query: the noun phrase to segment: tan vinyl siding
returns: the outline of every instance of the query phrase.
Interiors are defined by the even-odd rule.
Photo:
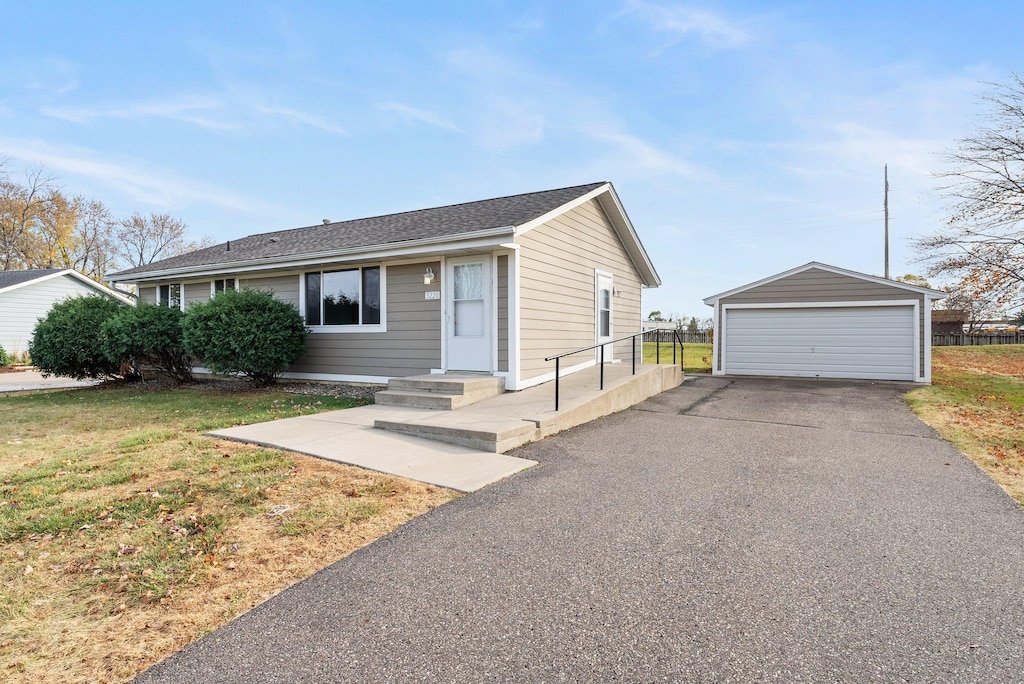
[[[139,301],[155,304],[157,299],[157,288],[153,286],[145,286],[143,287],[139,287],[138,294],[139,292]]]
[[[441,300],[425,300],[424,291],[438,289],[442,272],[438,261],[386,267],[386,333],[354,333],[313,332],[307,336],[305,355],[288,370],[294,372],[392,377],[425,374],[441,366]],[[437,276],[431,287],[423,285],[423,274],[429,265]]]
[[[925,359],[925,345],[930,344],[931,340],[924,340],[924,317],[930,314],[924,308],[924,295],[893,286],[868,281],[816,268],[811,269],[744,291],[719,300],[716,314],[721,322],[722,304],[786,303],[897,300],[919,300],[920,365],[923,370]],[[716,352],[718,370],[721,371],[721,354]],[[720,340],[716,338],[714,343],[717,351]]]
[[[525,380],[553,371],[553,363],[544,361],[545,357],[575,348],[592,345],[596,342],[595,268],[611,274],[618,295],[613,298],[613,337],[620,337],[640,330],[641,308],[641,279],[636,269],[600,205],[591,200],[516,238],[521,247],[520,285],[521,377]],[[595,358],[593,351],[562,359],[563,368]],[[631,347],[628,342],[616,346],[613,357],[629,360]]]
[[[183,295],[185,306],[187,311],[188,306],[194,303],[209,301],[210,295],[210,281],[197,282],[185,283]]]
[[[497,259],[497,299],[498,371],[508,371],[508,321],[508,283],[509,257],[501,254]]]
[[[277,299],[291,304],[298,310],[299,306],[299,274],[291,275],[243,278],[238,281],[240,289],[250,289],[268,291],[272,292]]]

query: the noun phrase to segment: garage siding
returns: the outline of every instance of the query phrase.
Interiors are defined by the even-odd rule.
[[[924,331],[926,311],[924,305],[924,296],[917,293],[816,268],[807,270],[718,300],[715,312],[716,320],[721,321],[722,307],[727,304],[754,304],[855,301],[909,300],[917,299],[919,303],[919,331]],[[722,372],[721,338],[714,339],[716,370]],[[925,359],[925,345],[921,344],[919,366],[924,369]]]

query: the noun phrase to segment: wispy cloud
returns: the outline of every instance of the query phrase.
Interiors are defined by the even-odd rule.
[[[646,2],[642,0],[628,0],[619,16],[630,15],[644,22],[656,31],[674,36],[672,42],[661,49],[694,37],[713,48],[728,48],[735,47],[749,40],[749,34],[722,16],[707,10],[682,6],[667,6]]]
[[[224,104],[220,99],[207,96],[190,96],[181,99],[130,103],[98,108],[76,108],[43,106],[40,111],[43,115],[76,123],[86,123],[94,120],[107,118],[120,119],[135,119],[158,118],[187,123],[211,130],[230,131],[241,129],[241,125],[235,122],[212,118],[201,114],[223,110]]]
[[[290,123],[314,128],[331,134],[348,137],[348,132],[334,123],[319,115],[308,113],[286,107],[258,105],[257,110],[265,115],[282,118]]]
[[[146,204],[165,209],[196,202],[237,211],[253,212],[265,209],[262,202],[250,199],[228,190],[180,176],[172,171],[152,167],[133,160],[110,160],[91,150],[80,148],[56,146],[42,141],[0,138],[0,149],[7,156],[29,164],[40,164],[56,172],[85,178]]]
[[[378,105],[379,109],[396,113],[400,115],[405,119],[422,123],[439,128],[449,130],[456,132],[461,132],[459,128],[449,119],[442,116],[434,112],[410,106],[402,103],[393,102],[391,103],[383,103]]]

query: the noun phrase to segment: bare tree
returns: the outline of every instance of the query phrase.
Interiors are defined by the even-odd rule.
[[[929,275],[954,279],[957,283],[955,289],[972,298],[984,299],[1001,308],[1024,302],[1024,79],[1014,73],[1010,85],[991,84],[993,90],[981,98],[987,106],[987,124],[975,134],[960,140],[956,149],[948,155],[949,171],[940,176],[946,180],[945,190],[951,200],[951,216],[944,227],[932,235],[919,239],[916,245],[920,258],[929,265]]]
[[[148,218],[136,212],[129,218],[121,221],[115,232],[118,255],[131,267],[143,266],[159,260],[209,246],[211,242],[207,237],[196,242],[187,240],[188,229],[185,223],[167,214],[151,214]]]
[[[26,171],[24,184],[14,181],[6,174],[0,175],[0,270],[15,270],[37,266],[38,252],[41,248],[38,228],[54,179],[40,166]]]

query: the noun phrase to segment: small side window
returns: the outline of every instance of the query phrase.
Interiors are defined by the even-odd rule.
[[[214,295],[218,294],[228,289],[236,289],[235,279],[231,278],[226,279],[218,279],[214,281]]]
[[[159,299],[158,303],[162,305],[174,308],[180,308],[181,304],[181,288],[183,287],[179,283],[159,286]]]

